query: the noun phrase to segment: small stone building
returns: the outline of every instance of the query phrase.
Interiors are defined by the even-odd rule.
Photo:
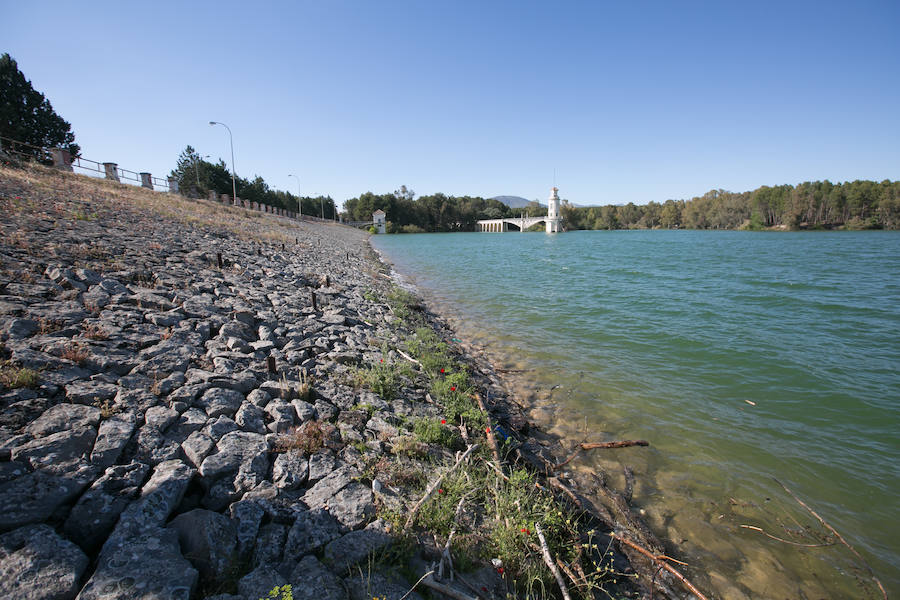
[[[374,225],[377,231],[377,233],[382,234],[386,233],[386,213],[379,209],[374,212],[372,217]]]

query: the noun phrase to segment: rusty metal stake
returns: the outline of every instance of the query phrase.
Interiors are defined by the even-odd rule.
[[[223,268],[223,260],[221,252],[217,252],[217,262],[219,269]]]
[[[268,371],[271,375],[277,373],[276,364],[276,360],[274,356],[269,356],[267,359],[267,363]]]
[[[316,295],[314,290],[310,290],[311,305],[314,311],[317,311]]]

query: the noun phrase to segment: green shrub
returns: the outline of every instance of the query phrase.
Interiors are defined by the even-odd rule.
[[[462,446],[462,440],[459,434],[454,428],[442,423],[440,419],[419,419],[414,422],[413,427],[413,432],[420,441],[429,444],[437,444],[452,449],[460,449]]]

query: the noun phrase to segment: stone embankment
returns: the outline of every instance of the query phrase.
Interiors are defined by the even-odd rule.
[[[466,431],[466,411],[447,412],[423,382],[424,365],[400,350],[410,332],[387,299],[394,292],[361,231],[335,225],[301,223],[50,171],[0,169],[3,237],[0,241],[0,329],[3,356],[0,401],[0,597],[73,599],[204,598],[256,600],[277,586],[291,584],[293,598],[401,598],[428,568],[427,558],[442,555],[435,536],[420,531],[421,549],[398,544],[398,527],[424,493],[424,483],[454,463],[455,423],[468,444],[485,443],[485,431]],[[503,597],[512,589],[500,562],[470,565],[468,597]],[[527,427],[519,414],[497,404],[500,431],[513,442]],[[515,515],[501,515],[499,495],[496,517],[471,516],[474,526],[497,523],[521,536]],[[453,443],[432,443],[442,436],[413,435],[419,425],[436,422],[453,429]],[[485,365],[469,365],[480,391],[503,392]],[[463,499],[449,511],[450,522],[464,514]],[[617,555],[615,568],[627,579],[628,564]],[[533,540],[519,544],[541,560]],[[472,535],[474,547],[495,542]]]

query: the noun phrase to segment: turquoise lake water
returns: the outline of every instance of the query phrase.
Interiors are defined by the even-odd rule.
[[[900,588],[900,232],[801,232],[616,231],[612,232],[422,234],[372,237],[374,246],[450,321],[465,340],[485,349],[498,366],[516,370],[509,383],[542,425],[572,441],[647,438],[652,447],[593,454],[580,459],[581,468],[606,471],[615,486],[626,463],[638,479],[633,501],[653,530],[690,566],[686,569],[714,595],[723,598],[874,598],[870,575],[860,561],[841,545],[809,549],[780,542],[740,525],[756,526],[775,536],[802,543],[821,543],[823,528],[772,479],[779,478],[858,550],[893,596]]]

